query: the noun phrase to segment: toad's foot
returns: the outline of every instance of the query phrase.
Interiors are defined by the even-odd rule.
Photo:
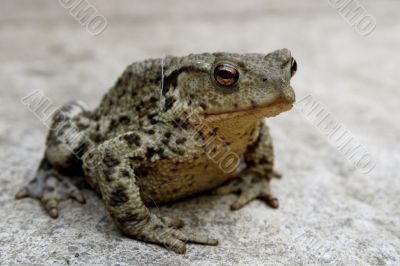
[[[184,221],[180,219],[171,217],[160,217],[163,223],[170,227],[177,229],[179,229],[184,227]]]
[[[270,183],[268,179],[257,176],[251,175],[245,175],[244,177],[240,177],[234,180],[227,184],[220,187],[213,191],[213,194],[218,195],[223,195],[232,193],[236,193],[240,192],[239,198],[230,206],[232,210],[237,210],[241,208],[253,200],[257,198],[262,200],[266,202],[270,207],[275,208],[279,208],[279,202],[277,198],[271,193]]]
[[[282,174],[280,172],[273,170],[271,174],[271,177],[278,178],[276,179],[281,179],[282,178]]]
[[[160,218],[154,214],[150,214],[148,219],[142,221],[134,225],[130,226],[126,226],[122,227],[122,231],[128,236],[132,236],[138,239],[157,244],[162,245],[167,248],[172,250],[177,253],[182,254],[186,253],[186,243],[192,243],[215,246],[218,245],[218,240],[202,236],[190,235],[178,230],[176,226],[170,226],[175,224],[180,219],[166,218]]]
[[[54,170],[43,169],[39,169],[37,175],[29,184],[25,186],[16,194],[16,198],[19,199],[29,197],[38,199],[42,204],[48,213],[50,217],[57,218],[59,213],[58,208],[58,204],[62,201],[66,200],[70,198],[75,200],[83,204],[85,200],[80,190],[73,184],[69,181],[68,177],[62,175]]]

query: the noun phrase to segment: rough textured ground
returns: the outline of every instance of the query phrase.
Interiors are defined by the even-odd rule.
[[[149,265],[301,265],[400,265],[400,259],[400,143],[399,69],[400,25],[398,17],[399,2],[386,0],[372,2],[360,1],[377,20],[376,30],[368,37],[361,36],[325,1],[197,1],[90,1],[108,20],[108,28],[98,36],[92,36],[55,1],[11,1],[1,1],[0,19],[0,265],[68,265]],[[235,197],[202,196],[153,210],[183,218],[186,222],[185,231],[204,233],[219,239],[219,247],[189,245],[187,255],[178,255],[159,247],[123,237],[115,228],[98,197],[92,191],[84,191],[89,203],[83,206],[69,202],[63,203],[59,220],[50,220],[35,200],[14,201],[15,191],[32,177],[43,151],[46,127],[20,103],[20,98],[39,88],[57,105],[78,97],[94,107],[125,66],[133,61],[170,54],[183,55],[193,52],[213,51],[266,52],[282,47],[290,48],[298,61],[299,70],[292,82],[299,98],[310,94],[324,104],[329,112],[335,116],[376,159],[377,165],[367,176],[356,170],[299,111],[294,110],[270,120],[276,149],[277,167],[284,175],[284,179],[273,181],[273,188],[281,201],[280,210],[273,210],[256,201],[238,212],[231,212],[228,207]]]

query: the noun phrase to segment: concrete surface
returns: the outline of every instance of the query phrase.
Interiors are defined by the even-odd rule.
[[[360,36],[327,1],[172,1],[90,1],[109,21],[106,30],[98,36],[92,36],[56,1],[3,1],[0,13],[0,265],[7,265],[247,265],[400,265],[400,186],[399,171],[400,157],[399,80],[400,44],[399,1],[359,1],[377,21],[377,28],[368,36]],[[193,52],[213,51],[266,52],[282,47],[289,47],[298,61],[299,70],[292,82],[299,98],[310,94],[321,102],[352,134],[376,160],[376,167],[366,176],[354,168],[300,112],[294,110],[270,120],[276,150],[277,168],[284,173],[284,179],[273,181],[273,188],[281,202],[280,210],[273,210],[256,201],[239,212],[230,212],[228,207],[235,196],[218,197],[204,196],[153,209],[158,212],[180,217],[186,221],[185,231],[203,233],[219,239],[221,244],[217,247],[189,245],[187,255],[178,255],[159,247],[123,237],[115,228],[98,197],[92,191],[84,191],[89,203],[83,206],[73,202],[65,202],[61,208],[61,217],[57,220],[50,220],[35,200],[14,201],[14,194],[20,186],[30,180],[42,155],[46,129],[44,125],[20,103],[20,99],[38,88],[57,105],[76,98],[83,100],[93,107],[98,103],[102,95],[129,63],[149,57],[158,57],[168,54],[184,55]]]

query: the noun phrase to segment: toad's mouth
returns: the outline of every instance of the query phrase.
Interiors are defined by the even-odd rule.
[[[255,119],[260,119],[264,117],[273,117],[283,112],[290,110],[293,106],[295,100],[290,100],[281,98],[272,102],[268,102],[252,106],[219,112],[211,112],[203,113],[202,116],[203,119],[208,122],[216,122],[226,120],[241,118],[245,118],[250,120]]]

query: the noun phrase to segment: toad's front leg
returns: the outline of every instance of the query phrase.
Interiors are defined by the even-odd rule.
[[[247,167],[240,173],[236,179],[225,185],[216,189],[213,194],[221,195],[240,192],[240,197],[230,206],[233,211],[241,208],[253,200],[257,198],[264,201],[273,208],[278,208],[279,202],[277,198],[272,194],[270,186],[270,179],[273,177],[281,177],[277,172],[273,171],[273,148],[268,128],[264,123],[260,122],[261,124],[260,133],[256,141],[248,147],[244,157]]]
[[[120,230],[125,234],[134,238],[153,243],[160,244],[178,253],[185,253],[186,249],[185,243],[187,242],[210,245],[217,245],[219,241],[207,237],[187,235],[176,228],[184,225],[182,221],[178,219],[159,217],[154,214],[150,213],[149,209],[145,206],[140,196],[140,189],[137,184],[134,170],[139,164],[137,161],[141,158],[145,159],[146,143],[141,143],[140,138],[136,133],[127,133],[104,143],[90,153],[86,158],[102,158],[97,162],[84,162],[84,167],[87,174],[93,176],[97,176],[97,185],[107,209]],[[134,158],[138,160],[132,160]]]

